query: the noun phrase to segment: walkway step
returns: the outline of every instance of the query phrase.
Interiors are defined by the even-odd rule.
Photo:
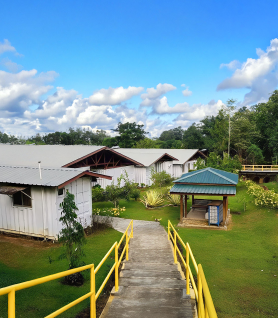
[[[153,268],[152,270],[140,269],[131,269],[129,270],[125,269],[121,272],[121,276],[124,277],[152,277],[171,278],[180,278],[180,273],[178,270],[174,271],[163,271]]]
[[[134,238],[130,240],[129,260],[124,262],[123,268],[120,274],[119,284],[121,288],[119,293],[115,295],[105,308],[101,318],[193,318],[191,303],[190,297],[184,297],[184,291],[186,288],[186,282],[181,276],[177,264],[174,264],[173,253],[171,246],[164,228],[155,222],[134,221]],[[117,227],[122,228],[120,221],[117,221]]]
[[[182,289],[186,288],[186,285],[185,280],[169,278],[147,277],[136,277],[124,278],[124,277],[120,279],[120,286],[147,286],[150,288],[156,287],[163,288],[178,288]]]

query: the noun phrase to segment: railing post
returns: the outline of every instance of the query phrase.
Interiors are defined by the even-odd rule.
[[[189,265],[190,267],[189,262],[189,249],[187,244],[186,247],[186,266],[187,264],[186,273],[186,292],[189,296],[190,293],[189,280]]]
[[[13,289],[13,290],[9,292],[8,297],[8,318],[15,318],[15,289]]]
[[[201,276],[201,272],[202,268],[200,264],[198,266],[197,280],[198,292],[198,318],[204,318],[205,314],[205,310],[204,306],[203,297],[202,285]]]
[[[115,247],[115,289],[116,293],[118,291],[119,283],[118,272],[119,268],[118,259],[118,242]]]
[[[177,263],[177,241],[176,243],[177,238],[176,231],[174,231],[174,263]]]
[[[95,291],[95,277],[94,266],[93,264],[90,270],[90,277],[91,275],[90,284],[90,291],[93,292],[93,293],[90,298],[90,318],[96,318],[96,308]]]
[[[170,240],[170,222],[169,224],[170,221],[168,219],[168,240]]]
[[[243,167],[243,171],[245,171],[245,164]]]
[[[133,238],[133,220],[130,222],[132,222],[131,227],[131,233],[130,237]]]
[[[263,164],[262,166],[262,172],[263,170]]]
[[[254,170],[254,164],[253,166],[253,172]]]
[[[129,251],[128,242],[129,244],[128,237],[128,231],[126,231],[126,259],[128,262],[129,258],[128,256],[130,255],[128,255]]]

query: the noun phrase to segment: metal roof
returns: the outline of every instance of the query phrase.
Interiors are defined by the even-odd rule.
[[[199,170],[190,172],[182,175],[179,179],[175,180],[174,183],[179,183],[200,184],[213,184],[236,185],[238,182],[238,175],[233,173],[231,173],[217,169],[211,168],[209,168],[211,167]]]
[[[70,168],[41,168],[42,180],[40,177],[39,168],[30,167],[12,166],[0,166],[0,183],[7,183],[23,185],[30,185],[47,186],[54,187],[63,185],[81,177],[85,175],[93,177],[99,177],[109,179],[113,179],[110,177],[88,171],[81,168],[76,169]]]
[[[71,146],[57,145],[14,145],[0,144],[0,165],[28,166],[38,167],[38,161],[41,161],[41,165],[45,167],[60,167],[75,160],[83,157],[102,148],[106,148],[103,146],[97,146],[75,145]]]
[[[158,160],[162,155],[167,154],[178,160],[172,163],[174,164],[183,164],[186,162],[193,156],[198,152],[198,149],[149,149],[129,148],[119,148],[114,150],[131,158],[140,162],[145,166],[149,166]],[[170,159],[170,161],[172,160],[174,159]]]
[[[176,184],[171,188],[170,193],[183,194],[193,194],[198,195],[196,194],[211,195],[235,195],[236,193],[236,186],[227,186],[215,185],[217,186],[209,185],[202,185],[180,184]]]

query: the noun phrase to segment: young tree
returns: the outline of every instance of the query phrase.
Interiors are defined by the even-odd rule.
[[[77,216],[76,212],[78,209],[75,203],[74,199],[74,195],[67,191],[64,199],[60,206],[61,206],[62,210],[60,219],[59,219],[62,223],[63,227],[59,235],[59,240],[63,245],[65,249],[65,253],[61,255],[61,258],[66,258],[68,262],[69,269],[78,267],[82,265],[81,259],[84,255],[83,246],[86,242],[85,235],[82,225],[77,221]]]

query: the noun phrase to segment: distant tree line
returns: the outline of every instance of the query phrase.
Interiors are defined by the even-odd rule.
[[[145,136],[149,133],[144,130],[144,125],[139,125],[135,123],[119,123],[114,131],[118,134],[114,137],[109,136],[104,130],[93,131],[79,128],[69,128],[69,132],[55,132],[42,135],[40,134],[27,138],[20,138],[0,132],[0,143],[23,144],[53,144],[75,145],[79,144],[92,145],[102,145],[110,147],[117,146],[124,148],[162,148],[181,149],[185,148],[190,149],[207,149],[209,153],[213,152],[217,155],[223,156],[228,151],[229,129],[229,121],[230,123],[230,153],[232,157],[237,155],[241,163],[276,163],[278,155],[278,90],[275,90],[266,103],[260,103],[251,107],[244,107],[236,109],[234,100],[228,100],[227,106],[223,106],[218,112],[216,116],[207,116],[198,123],[193,123],[190,127],[185,130],[179,127],[164,131],[161,134],[158,138],[149,138]]]

